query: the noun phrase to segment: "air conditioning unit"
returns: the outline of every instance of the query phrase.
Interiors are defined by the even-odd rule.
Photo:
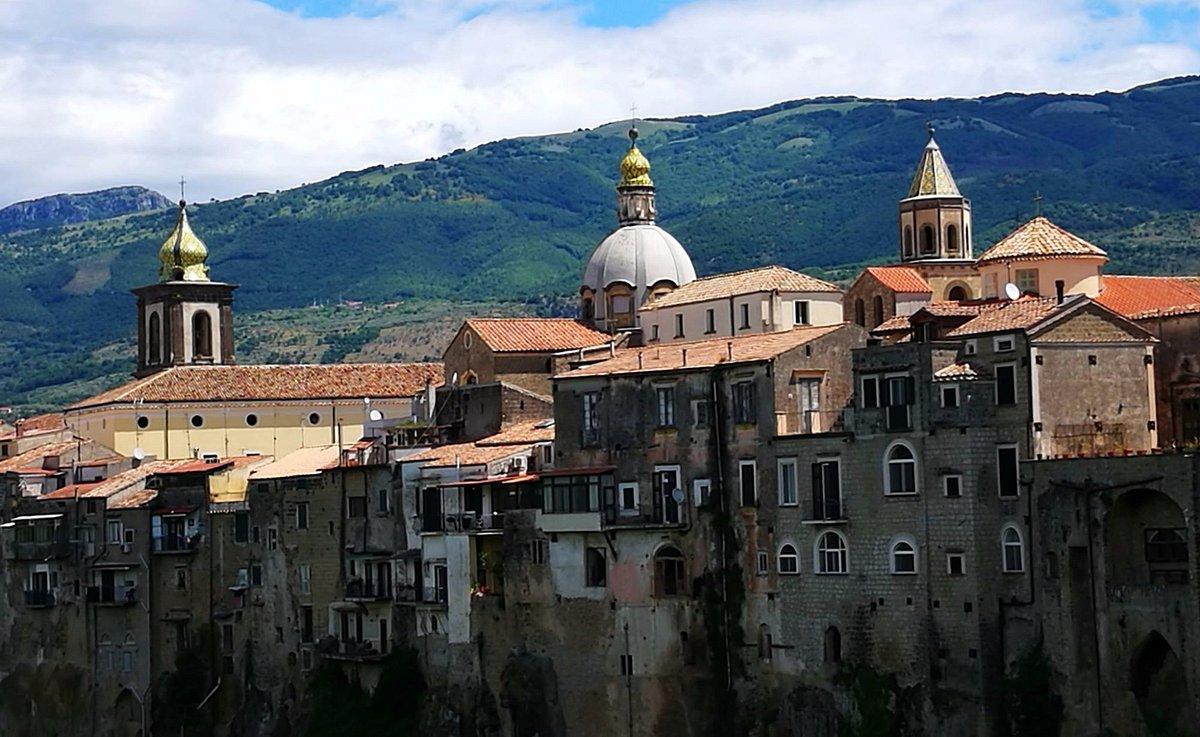
[[[217,463],[219,459],[219,455],[216,453],[203,453],[200,459],[206,463]]]

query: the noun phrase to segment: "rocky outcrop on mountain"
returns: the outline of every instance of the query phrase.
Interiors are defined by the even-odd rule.
[[[160,209],[171,206],[172,202],[158,192],[139,186],[119,186],[87,193],[71,194],[60,194],[19,202],[0,209],[0,234],[108,218],[131,213]]]

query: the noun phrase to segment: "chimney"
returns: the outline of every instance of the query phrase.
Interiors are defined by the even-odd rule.
[[[609,354],[610,358],[615,356],[615,342],[609,341]]]
[[[1061,305],[1064,301],[1065,282],[1062,280],[1055,280],[1055,287],[1057,304]]]
[[[640,349],[637,354],[638,360],[638,370],[643,369],[643,353]]]
[[[727,354],[728,360],[732,360],[733,356],[733,345],[732,341],[727,341]]]
[[[683,367],[687,365],[687,349],[685,348],[681,350],[682,363]]]

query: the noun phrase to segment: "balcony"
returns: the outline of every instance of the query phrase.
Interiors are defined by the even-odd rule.
[[[137,586],[89,586],[87,590],[86,601],[91,604],[96,604],[114,606],[130,606],[138,602]]]
[[[185,536],[171,534],[152,538],[152,553],[172,554],[189,553],[194,551],[198,546],[198,539]]]
[[[72,544],[66,540],[54,540],[52,541],[26,542],[15,542],[13,549],[13,558],[17,560],[39,561],[43,560],[70,557],[72,550]]]
[[[445,587],[424,587],[422,590],[421,603],[427,604],[446,605],[448,601],[448,589]]]
[[[381,660],[385,655],[379,651],[374,642],[368,641],[359,642],[353,641],[339,641],[336,652],[326,654],[325,657],[336,660],[349,660],[367,662]]]
[[[818,434],[844,431],[845,426],[842,412],[838,410],[827,411],[817,410],[805,410],[807,411],[776,412],[776,434],[781,435],[806,434]]]
[[[56,606],[56,593],[50,590],[38,589],[24,590],[24,601],[27,608],[46,608]]]
[[[420,597],[421,590],[412,585],[406,584],[402,584],[397,587],[395,591],[395,601],[401,603],[416,603]]]
[[[369,581],[358,579],[352,579],[347,582],[345,588],[345,599],[349,601],[386,601],[391,599],[393,595],[389,584],[385,582]]]

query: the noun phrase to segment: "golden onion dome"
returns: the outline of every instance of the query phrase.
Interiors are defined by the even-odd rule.
[[[205,263],[208,255],[207,247],[191,228],[188,221],[185,202],[181,200],[179,206],[179,213],[175,226],[159,250],[160,276],[161,281],[209,281],[209,270]]]
[[[620,163],[621,179],[618,186],[625,187],[652,187],[653,183],[649,175],[650,169],[650,164],[648,160],[637,147],[636,142],[638,134],[637,128],[631,128],[629,135],[631,142],[630,148]]]

